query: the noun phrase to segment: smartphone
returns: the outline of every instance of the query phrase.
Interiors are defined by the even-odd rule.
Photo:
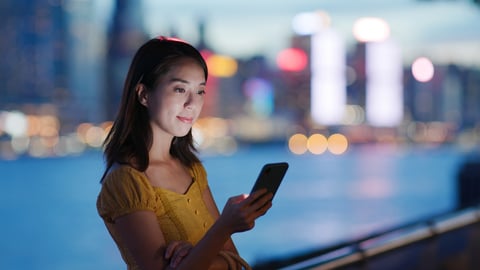
[[[257,179],[250,193],[250,194],[260,189],[265,188],[274,195],[277,191],[280,185],[282,180],[284,177],[289,166],[287,162],[282,162],[278,163],[271,163],[265,164],[261,170]]]

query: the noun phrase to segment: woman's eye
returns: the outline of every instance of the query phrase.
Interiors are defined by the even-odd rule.
[[[206,91],[204,90],[199,90],[197,93],[200,95],[205,95],[206,93]]]
[[[175,88],[175,92],[182,93],[186,92],[185,91],[185,89],[183,88]]]

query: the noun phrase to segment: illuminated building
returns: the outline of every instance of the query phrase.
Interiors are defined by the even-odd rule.
[[[59,5],[54,5],[47,1],[9,0],[4,0],[0,5],[0,30],[2,34],[0,41],[0,47],[3,56],[0,65],[0,108],[7,109],[15,109],[20,104],[39,104],[52,103],[60,107],[69,101],[68,85],[67,38],[68,32],[66,19],[63,7]]]
[[[116,114],[120,101],[123,90],[123,84],[131,61],[135,52],[143,43],[147,41],[148,37],[145,32],[141,8],[141,1],[133,0],[116,0],[113,12],[111,24],[108,30],[106,49],[107,48],[106,60],[105,72],[106,74],[106,82],[104,94],[102,97],[106,112],[107,119],[113,119]],[[102,76],[105,73],[101,72]]]

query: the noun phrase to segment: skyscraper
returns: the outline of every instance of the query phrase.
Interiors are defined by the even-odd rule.
[[[143,18],[141,10],[141,1],[133,0],[116,0],[111,24],[108,33],[106,72],[106,88],[104,92],[105,96],[105,105],[107,118],[112,119],[116,114],[117,109],[121,99],[123,84],[131,61],[136,50],[146,41],[148,37],[145,32]]]
[[[0,3],[0,30],[2,34],[0,41],[0,48],[3,55],[0,65],[0,109],[21,109],[22,105],[27,104],[39,105],[48,103],[60,107],[66,102],[67,92],[67,77],[68,69],[66,59],[66,40],[67,28],[65,14],[61,5],[54,4],[50,1],[5,0]]]

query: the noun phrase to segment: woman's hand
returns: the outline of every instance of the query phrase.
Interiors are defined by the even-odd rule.
[[[253,228],[255,224],[255,220],[259,217],[264,215],[272,206],[271,200],[273,195],[264,188],[249,195],[244,194],[229,198],[219,218],[223,222],[227,225],[232,234],[237,232],[241,232],[249,230]]]
[[[183,258],[187,256],[190,251],[193,247],[191,243],[183,241],[175,241],[171,243],[166,247],[165,256],[164,254],[166,260],[169,261],[169,268],[175,268],[179,265]]]

